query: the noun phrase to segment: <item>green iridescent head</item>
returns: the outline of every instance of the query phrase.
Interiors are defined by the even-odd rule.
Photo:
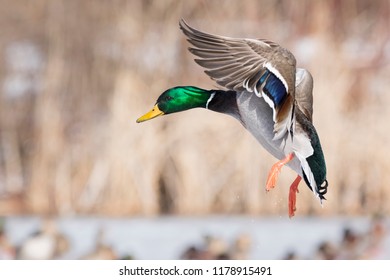
[[[211,95],[212,91],[205,90],[200,88],[189,86],[182,87],[175,87],[167,90],[160,95],[153,109],[141,117],[137,119],[137,123],[152,119],[159,116],[169,114],[186,110],[199,107],[206,108]]]

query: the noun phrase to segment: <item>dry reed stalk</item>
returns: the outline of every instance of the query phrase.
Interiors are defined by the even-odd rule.
[[[46,213],[54,210],[53,199],[55,199],[53,191],[58,161],[61,157],[62,153],[65,149],[63,130],[63,119],[60,113],[61,109],[58,99],[54,96],[54,92],[60,91],[60,83],[63,73],[62,66],[62,60],[55,56],[48,65],[47,80],[51,82],[47,86],[47,91],[38,97],[37,104],[37,120],[35,149],[36,153],[32,161],[32,167],[31,184],[29,190],[29,201],[32,209],[39,213]]]
[[[3,131],[2,136],[1,142],[3,147],[0,149],[3,151],[4,161],[4,179],[5,188],[9,194],[17,194],[23,191],[23,187],[22,166],[21,157],[19,147],[19,141],[15,129],[10,131]]]

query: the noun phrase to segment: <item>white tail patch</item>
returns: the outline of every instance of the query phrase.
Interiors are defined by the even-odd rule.
[[[311,187],[315,196],[322,202],[319,195],[319,190],[315,180],[314,175],[312,172],[310,167],[306,159],[307,157],[311,156],[314,152],[314,151],[310,143],[304,143],[307,141],[311,141],[302,135],[295,135],[293,141],[293,147],[294,153],[298,158],[300,161],[302,168]],[[301,148],[303,147],[309,147],[307,148]],[[299,151],[301,152],[296,152]]]

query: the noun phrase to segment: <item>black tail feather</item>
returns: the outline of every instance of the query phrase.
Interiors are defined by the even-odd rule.
[[[321,184],[318,188],[318,193],[321,200],[326,200],[326,198],[324,197],[328,190],[327,187],[328,189],[328,181],[325,179],[322,186]]]

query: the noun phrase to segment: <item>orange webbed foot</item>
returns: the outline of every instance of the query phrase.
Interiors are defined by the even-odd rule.
[[[297,177],[291,185],[290,187],[289,196],[288,206],[289,216],[291,218],[293,217],[296,209],[296,194],[299,193],[298,186],[302,178],[298,175]]]
[[[266,190],[267,192],[274,188],[276,185],[277,179],[282,167],[294,158],[294,154],[291,153],[286,156],[287,157],[283,159],[274,164],[271,169],[268,176],[266,184]]]
[[[277,163],[273,165],[269,173],[266,184],[266,190],[267,192],[274,188],[276,185],[277,179],[282,167],[282,165],[280,165],[280,162],[277,162]]]

